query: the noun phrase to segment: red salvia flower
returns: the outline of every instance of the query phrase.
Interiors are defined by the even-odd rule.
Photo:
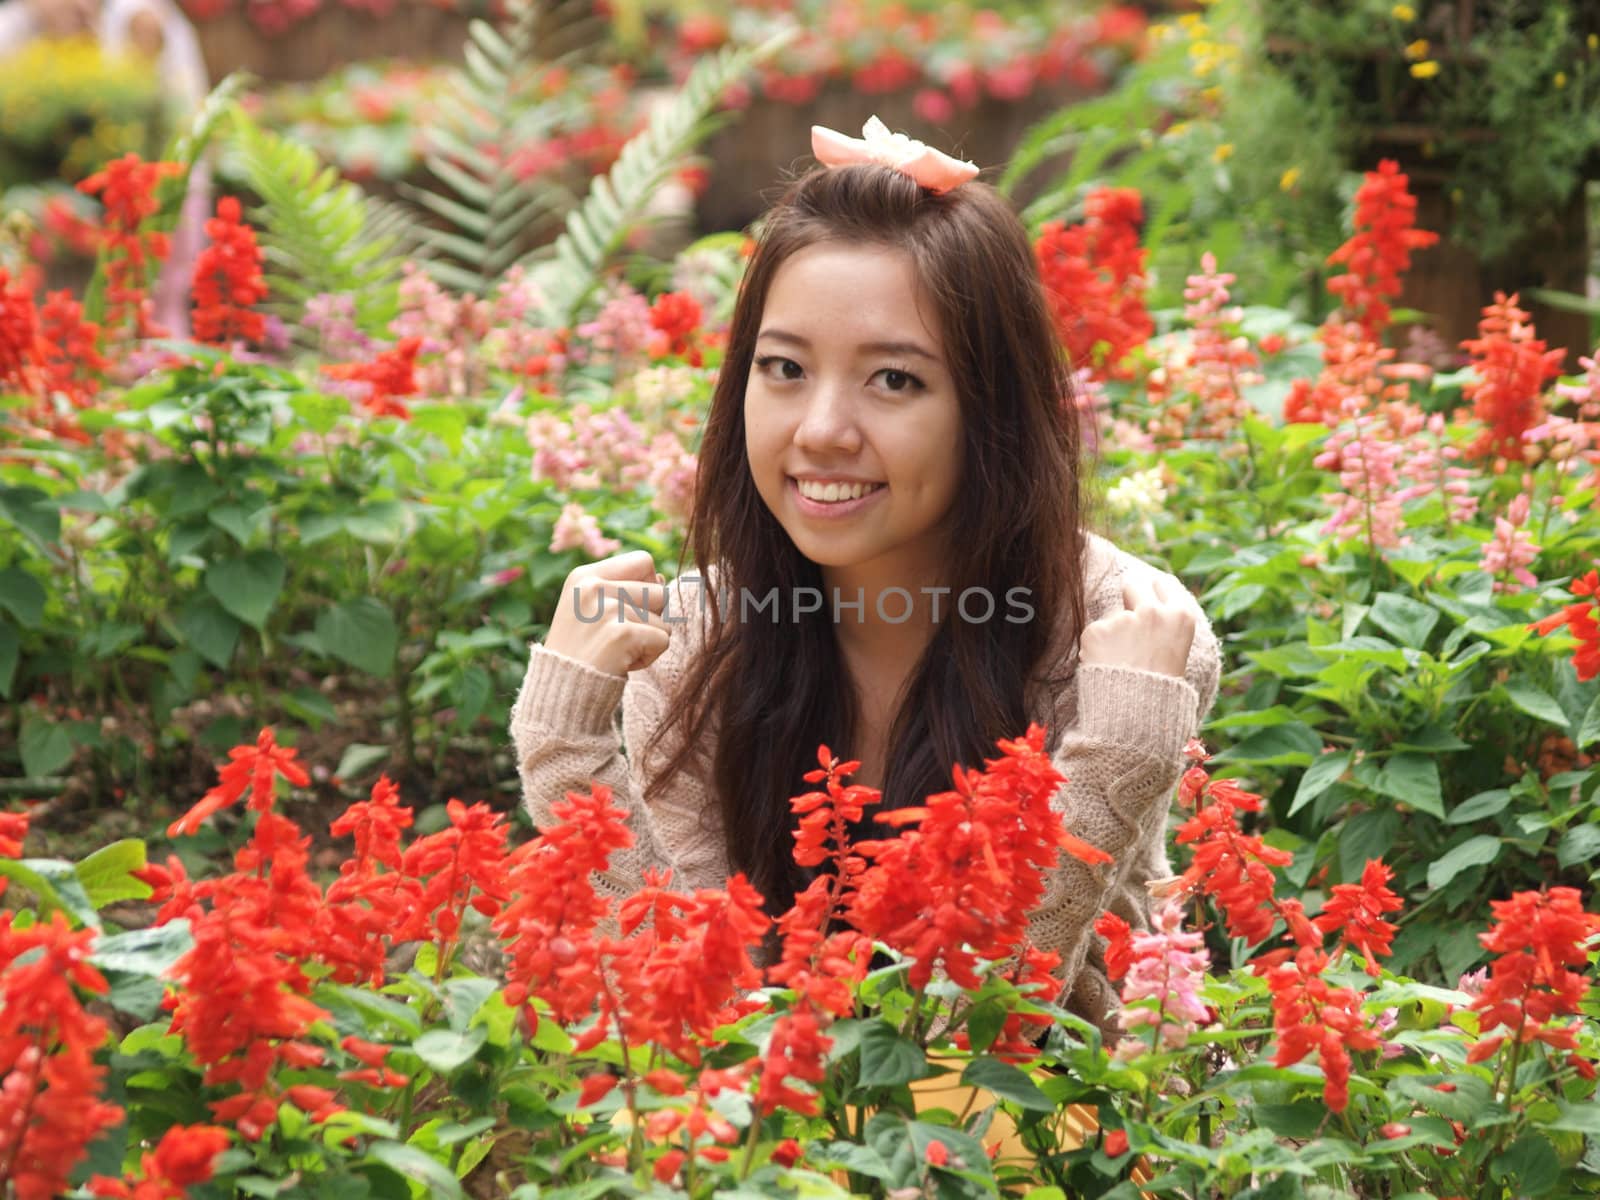
[[[1107,941],[1103,957],[1108,979],[1112,982],[1118,982],[1125,976],[1133,961],[1132,943],[1132,931],[1128,922],[1109,910],[1101,913],[1094,923],[1093,930]]]
[[[1138,228],[1143,216],[1141,195],[1133,189],[1098,189],[1086,198],[1084,223],[1068,227],[1056,221],[1045,224],[1035,244],[1035,254],[1058,332],[1074,366],[1088,368],[1098,378],[1127,375],[1124,360],[1154,332],[1154,324],[1145,306],[1145,252],[1139,245]]]
[[[39,314],[43,350],[40,363],[45,391],[62,394],[76,408],[86,408],[98,390],[100,379],[111,365],[97,351],[101,333],[99,324],[83,320],[83,307],[66,290],[50,292]]]
[[[1044,749],[1044,729],[1034,723],[1022,739],[998,742],[1003,757],[986,761],[984,772],[953,768],[954,791],[928,797],[924,806],[879,814],[878,820],[897,827],[918,823],[891,840],[858,843],[856,850],[871,861],[848,905],[849,920],[859,930],[914,958],[908,978],[914,988],[924,987],[938,968],[963,987],[979,987],[978,961],[1004,959],[1015,953],[1025,938],[1029,916],[1044,897],[1044,874],[1055,867],[1063,850],[1087,863],[1110,862],[1110,856],[1067,833],[1050,801],[1064,780]]]
[[[1529,627],[1543,635],[1548,635],[1558,628],[1565,627],[1580,643],[1573,660],[1579,682],[1587,682],[1600,673],[1600,625],[1595,616],[1596,602],[1593,598],[1600,592],[1600,570],[1591,570],[1584,576],[1574,581],[1569,589],[1573,595],[1591,598],[1564,606],[1559,612],[1534,623]]]
[[[323,365],[322,372],[336,379],[369,384],[369,390],[359,403],[372,416],[392,416],[409,421],[410,411],[399,397],[417,394],[420,389],[415,374],[416,360],[422,345],[421,337],[408,337],[368,362]]]
[[[482,803],[469,806],[452,797],[446,805],[450,823],[445,829],[417,840],[402,854],[401,873],[423,883],[407,924],[395,933],[396,940],[434,940],[438,946],[441,971],[458,937],[462,920],[468,906],[492,919],[511,895],[506,874],[506,827],[504,817]]]
[[[53,1200],[66,1192],[69,1177],[95,1138],[120,1120],[123,1110],[100,1099],[105,1072],[93,1059],[106,1041],[107,1023],[86,1010],[77,993],[105,995],[109,984],[87,960],[97,933],[91,929],[74,932],[60,911],[22,931],[14,928],[11,913],[0,914],[0,1181],[7,1181],[14,1200]]]
[[[672,355],[685,358],[691,366],[700,367],[704,360],[695,336],[703,322],[703,312],[698,302],[689,293],[669,292],[657,297],[650,309],[650,321],[653,329],[660,335],[659,344],[653,347],[658,356]]]
[[[89,1190],[95,1196],[117,1198],[121,1200],[183,1200],[191,1187],[211,1180],[216,1158],[227,1149],[230,1139],[226,1130],[213,1126],[172,1126],[162,1137],[154,1151],[142,1154],[139,1172],[117,1180],[97,1175],[90,1181]]]
[[[262,272],[263,258],[252,227],[242,221],[241,207],[236,197],[224,196],[218,201],[216,217],[206,220],[205,231],[211,242],[197,258],[193,279],[193,331],[198,341],[225,347],[241,341],[260,341],[264,334],[266,318],[252,307],[268,295]]]
[[[807,1116],[816,1114],[820,1097],[816,1089],[826,1077],[826,1057],[833,1041],[823,1033],[821,1019],[808,1005],[779,1015],[770,1036],[767,1051],[762,1060],[760,1077],[755,1098],[756,1109],[764,1117],[782,1108]],[[801,1089],[794,1087],[791,1080],[809,1084],[809,1088]]]
[[[1479,324],[1479,338],[1462,341],[1461,347],[1469,353],[1477,379],[1464,385],[1463,396],[1473,402],[1475,415],[1488,427],[1472,446],[1472,453],[1481,456],[1497,455],[1511,461],[1522,461],[1524,454],[1522,434],[1539,423],[1543,415],[1542,395],[1545,383],[1559,376],[1566,353],[1561,348],[1547,349],[1544,341],[1536,338],[1530,315],[1517,306],[1518,296],[1497,292],[1494,303],[1484,308]]]
[[[725,889],[700,889],[692,896],[668,891],[668,878],[647,872],[643,888],[618,906],[621,940],[604,939],[601,949],[615,961],[620,1000],[618,1020],[630,1043],[659,1045],[691,1064],[699,1064],[701,1044],[711,1040],[714,1029],[734,1016],[728,1008],[740,992],[760,985],[760,975],[749,955],[749,947],[761,940],[769,924],[760,895],[740,873],[730,878]]]
[[[401,838],[413,819],[412,809],[400,802],[397,786],[384,775],[374,784],[368,801],[353,803],[329,828],[334,837],[354,834],[357,854],[340,865],[340,876],[327,889],[318,942],[318,960],[333,968],[333,977],[339,982],[354,983],[364,979],[379,987],[385,979],[388,953],[397,933],[411,922],[424,891],[420,881],[402,872]]]
[[[1387,886],[1394,872],[1380,860],[1372,859],[1365,864],[1359,884],[1338,884],[1333,887],[1328,901],[1313,923],[1324,934],[1339,932],[1342,944],[1360,952],[1366,960],[1366,971],[1376,977],[1380,972],[1377,959],[1390,954],[1393,937],[1398,931],[1397,927],[1383,918],[1383,913],[1401,910],[1404,901]]]
[[[40,395],[42,382],[39,367],[47,350],[42,341],[38,314],[31,289],[13,284],[8,273],[0,267],[0,390],[31,396]]]
[[[1351,319],[1360,324],[1370,339],[1377,342],[1390,322],[1389,301],[1401,295],[1401,277],[1411,264],[1411,252],[1437,243],[1438,234],[1415,228],[1416,199],[1408,191],[1408,179],[1393,160],[1382,160],[1376,172],[1368,172],[1356,195],[1355,234],[1329,257],[1328,264],[1347,266],[1347,273],[1330,279],[1327,289],[1340,299]]]
[[[1184,888],[1210,896],[1223,910],[1229,936],[1242,937],[1253,945],[1269,937],[1278,914],[1273,866],[1286,866],[1294,856],[1266,845],[1258,835],[1246,835],[1238,826],[1237,813],[1260,811],[1261,799],[1228,781],[1207,780],[1201,799],[1208,801],[1177,829],[1176,842],[1194,845],[1194,858],[1182,876]]]
[[[205,819],[232,805],[248,790],[250,794],[249,807],[258,812],[270,811],[274,798],[274,779],[280,776],[299,788],[309,786],[309,777],[297,760],[295,749],[277,746],[271,727],[261,730],[255,746],[242,745],[229,750],[231,762],[219,771],[219,783],[212,788],[182,817],[170,824],[167,831],[168,837],[194,834]]]
[[[162,178],[182,174],[181,164],[168,162],[145,162],[131,152],[80,183],[78,189],[89,195],[99,194],[105,210],[102,225],[102,246],[107,254],[105,327],[109,332],[148,336],[160,332],[151,320],[146,282],[153,265],[168,256],[171,241],[165,233],[144,230],[144,224],[161,210],[154,191]]]
[[[1274,1062],[1281,1069],[1316,1053],[1325,1078],[1324,1100],[1333,1112],[1344,1112],[1349,1100],[1350,1051],[1377,1049],[1382,1037],[1369,1027],[1360,1010],[1362,995],[1352,989],[1331,987],[1322,977],[1329,956],[1310,946],[1301,947],[1293,958],[1269,969],[1265,977],[1271,990],[1277,1046]]]
[[[1469,1006],[1482,1014],[1480,1030],[1486,1033],[1500,1025],[1520,1044],[1538,1040],[1560,1049],[1575,1050],[1578,1022],[1558,1027],[1550,1023],[1562,1017],[1577,1017],[1589,982],[1581,972],[1587,967],[1587,942],[1600,931],[1600,916],[1584,911],[1580,894],[1575,888],[1555,887],[1546,892],[1524,891],[1490,905],[1496,922],[1478,938],[1482,944],[1498,956],[1490,965],[1488,982]]]
[[[512,1005],[523,1005],[533,996],[543,1000],[562,1024],[572,1024],[607,1001],[596,935],[598,924],[608,915],[610,906],[596,894],[591,875],[607,870],[611,855],[634,844],[626,810],[614,805],[611,789],[597,785],[589,795],[568,793],[565,801],[551,806],[557,822],[511,852],[506,861],[505,878],[510,897],[492,922],[508,953],[505,998]],[[534,1009],[524,1009],[531,1020]]]

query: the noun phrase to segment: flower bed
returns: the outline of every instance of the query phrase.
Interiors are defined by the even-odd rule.
[[[291,251],[270,204],[258,230],[225,197],[208,231],[195,328],[217,345],[154,346],[145,302],[165,168],[131,160],[95,179],[104,275],[87,302],[0,277],[0,694],[10,700],[0,746],[36,818],[0,817],[0,873],[30,913],[3,926],[5,1111],[27,1112],[2,1164],[41,1196],[97,1171],[105,1195],[154,1173],[175,1186],[274,1192],[288,1178],[324,1194],[712,1191],[994,1194],[1004,1186],[1089,1195],[1569,1196],[1596,1192],[1591,884],[1600,848],[1600,643],[1595,505],[1600,365],[1569,377],[1510,296],[1493,299],[1455,365],[1402,360],[1390,342],[1404,272],[1429,242],[1402,173],[1387,163],[1363,179],[1320,326],[1237,301],[1235,280],[1209,255],[1193,265],[1182,311],[1150,311],[1140,194],[1091,190],[1078,222],[1045,221],[1034,244],[1063,341],[1081,368],[1075,402],[1104,469],[1107,531],[1192,582],[1223,640],[1230,671],[1179,798],[1170,906],[1147,932],[1099,925],[1128,1008],[1118,1029],[1100,1030],[1046,1004],[1034,988],[1048,969],[1014,937],[1037,883],[1021,864],[1067,849],[1050,821],[1043,731],[1025,731],[888,843],[846,846],[836,821],[873,799],[827,751],[798,806],[804,854],[863,863],[875,886],[821,887],[778,927],[787,950],[763,976],[747,955],[766,927],[748,888],[677,898],[655,880],[607,924],[587,874],[625,836],[603,795],[572,798],[566,826],[512,839],[497,788],[516,774],[504,744],[505,705],[569,567],[627,544],[672,561],[744,240],[713,237],[681,254],[649,293],[614,276],[591,298],[563,278],[584,263],[567,242],[539,271],[509,270],[482,295],[452,292],[416,270],[301,299],[280,286],[278,325],[258,311],[264,241],[276,272],[344,269]],[[167,837],[113,845],[75,865],[49,861],[70,797],[104,816],[111,796]],[[976,828],[1017,858],[991,877],[950,866]],[[333,817],[315,843],[278,803],[274,771]],[[954,1063],[972,1101],[951,1109],[910,1088]],[[233,759],[204,797],[185,780],[197,749]],[[127,1137],[80,1155],[116,1118],[127,1110]],[[229,808],[248,795],[254,822],[233,830]],[[132,1019],[113,1031],[91,995]]]

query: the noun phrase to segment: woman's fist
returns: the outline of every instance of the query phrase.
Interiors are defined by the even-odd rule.
[[[1123,610],[1091,622],[1084,628],[1080,641],[1080,663],[1127,667],[1180,677],[1184,677],[1196,623],[1192,607],[1173,580],[1156,575],[1147,581],[1125,578],[1122,590]]]
[[[663,618],[667,591],[647,550],[628,552],[575,568],[567,577],[544,644],[547,649],[587,664],[609,674],[622,676],[650,665],[669,647],[670,624]]]

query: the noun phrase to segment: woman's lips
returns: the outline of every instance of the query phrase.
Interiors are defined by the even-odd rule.
[[[803,515],[824,519],[847,517],[859,512],[887,492],[887,485],[879,485],[856,499],[827,502],[810,499],[800,492],[798,481],[791,476],[786,483],[794,503]]]

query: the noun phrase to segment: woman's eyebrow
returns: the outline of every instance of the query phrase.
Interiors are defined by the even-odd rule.
[[[859,343],[856,348],[858,355],[871,353],[912,355],[924,358],[936,363],[940,361],[937,355],[915,342],[890,340]],[[772,339],[809,349],[811,343],[802,336],[779,329],[764,329],[758,333],[758,339]]]

